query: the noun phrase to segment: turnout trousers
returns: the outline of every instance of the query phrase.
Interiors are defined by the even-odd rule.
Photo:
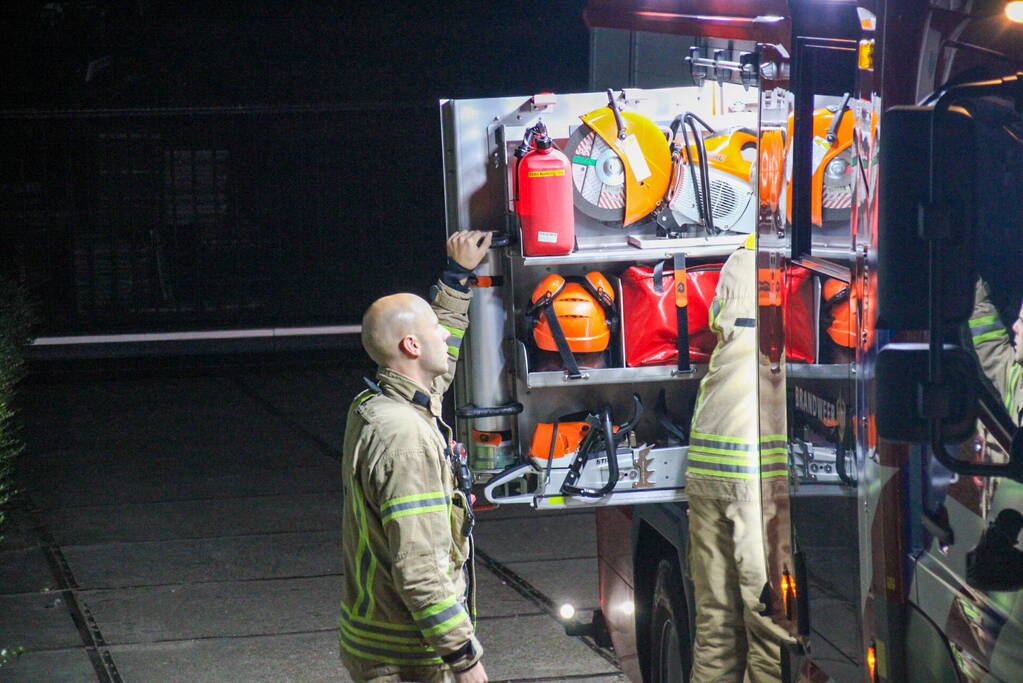
[[[751,683],[777,682],[781,680],[780,653],[781,644],[788,640],[788,635],[768,618],[758,613],[764,608],[759,599],[767,582],[759,501],[741,501],[712,498],[690,494],[689,499],[689,538],[688,561],[690,577],[695,588],[696,630],[691,681],[695,683],[742,683],[747,672]]]

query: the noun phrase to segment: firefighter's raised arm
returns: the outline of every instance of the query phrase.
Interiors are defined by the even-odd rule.
[[[458,281],[464,288],[468,283],[468,278],[485,257],[492,241],[493,232],[470,230],[456,232],[449,237],[446,244],[447,254],[449,261],[447,270],[456,271],[460,268],[462,273],[454,272],[453,274],[462,276]]]

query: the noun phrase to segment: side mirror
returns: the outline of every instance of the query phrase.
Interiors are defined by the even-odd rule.
[[[879,351],[875,367],[877,431],[879,436],[892,441],[927,444],[935,458],[951,471],[968,476],[1002,476],[1023,483],[1023,429],[1015,429],[1007,463],[997,464],[958,459],[946,450],[946,444],[963,442],[972,436],[978,419],[993,420],[994,426],[1012,424],[999,402],[993,399],[980,383],[975,359],[969,352],[957,346],[946,345],[941,349],[940,364],[942,370],[939,383],[929,381],[933,350],[928,343],[890,343]]]
[[[962,110],[936,111],[929,107],[902,106],[891,108],[883,114],[881,121],[878,210],[878,327],[893,329],[927,329],[929,324],[927,303],[931,258],[940,284],[936,299],[941,323],[961,323],[968,319],[972,309],[975,274],[974,254],[976,165],[975,136],[971,120]],[[930,181],[932,172],[936,189],[935,200],[931,200]]]
[[[977,418],[977,370],[974,358],[962,348],[946,344],[942,352],[942,380],[936,387],[928,382],[929,345],[925,343],[890,343],[879,351],[875,368],[877,407],[877,427],[879,436],[892,441],[919,443],[931,441],[930,425],[931,417],[940,415],[940,435],[942,443],[961,442],[973,435]]]

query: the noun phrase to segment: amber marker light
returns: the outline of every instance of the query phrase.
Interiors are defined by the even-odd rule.
[[[870,675],[870,681],[877,681],[876,668],[876,657],[875,648],[872,644],[867,651],[866,660]]]
[[[1006,3],[1005,12],[1006,17],[1011,21],[1017,23],[1023,23],[1023,0],[1016,0]]]

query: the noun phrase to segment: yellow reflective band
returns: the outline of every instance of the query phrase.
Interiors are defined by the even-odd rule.
[[[384,516],[381,521],[385,524],[390,521],[412,515],[442,511],[447,513],[448,507],[447,503],[406,509],[404,509]]]
[[[375,652],[360,649],[347,642],[343,633],[340,642],[342,647],[347,651],[357,657],[375,662],[378,662],[400,666],[419,665],[430,665],[442,663],[442,659],[438,656],[417,658],[402,658],[390,657],[386,655]]]
[[[761,442],[778,441],[787,441],[787,436],[782,434],[776,434],[772,435],[765,435],[760,438]]]
[[[787,454],[783,455],[775,455],[761,458],[762,464],[770,464],[787,463],[788,459],[788,455]]]
[[[755,454],[747,452],[738,454],[734,451],[723,449],[710,448],[701,446],[698,448],[691,446],[688,453],[691,460],[695,454],[707,454],[705,458],[711,461],[733,464],[739,464],[755,461]],[[721,458],[714,458],[717,454]]]
[[[430,499],[441,498],[445,498],[444,491],[434,491],[431,492],[407,495],[390,499],[384,503],[381,507],[382,512],[392,507],[405,503]]]
[[[465,610],[459,606],[458,613],[444,621],[428,628],[422,631],[425,636],[434,636],[446,633],[454,628],[464,621],[468,620],[469,616]]]
[[[385,647],[399,651],[412,652],[417,652],[425,654],[433,654],[428,644],[420,638],[403,640],[398,637],[363,631],[354,627],[350,623],[342,622],[341,627],[347,637],[356,642],[365,645]]]
[[[769,478],[781,476],[788,476],[788,470],[779,470],[775,471],[762,472],[761,478]]]
[[[457,359],[460,355],[459,348],[449,345],[447,348],[448,354]]]
[[[450,334],[452,336],[460,339],[464,337],[466,330],[454,327],[443,326]]]
[[[982,317],[973,318],[969,320],[969,327],[977,327],[994,323],[997,319],[997,315],[987,315]]]
[[[1003,329],[999,329],[973,337],[973,342],[978,343],[1002,337],[1008,337],[1007,332]]]
[[[718,435],[696,432],[692,432],[690,437],[707,440],[718,441],[748,445],[752,445],[753,441],[737,437]]]
[[[413,625],[399,624],[394,624],[359,616],[354,614],[352,608],[342,602],[341,607],[345,614],[353,623],[370,625],[385,629],[401,631],[408,631],[418,633],[419,631],[418,627]]]
[[[776,448],[761,449],[761,455],[770,455],[783,454],[787,456],[788,451],[787,447],[780,447]]]
[[[453,596],[450,597],[423,609],[423,610],[411,612],[413,617],[416,621],[418,621],[425,618],[442,611],[455,604],[457,598]]]
[[[753,473],[729,472],[690,467],[689,467],[687,472],[692,473],[706,475],[710,476],[740,479],[753,479],[757,477],[757,475]]]
[[[548,499],[549,504],[554,505],[565,505],[565,498],[562,496],[553,496]]]
[[[373,391],[367,389],[357,395],[354,401],[356,405],[360,405],[376,395]]]

